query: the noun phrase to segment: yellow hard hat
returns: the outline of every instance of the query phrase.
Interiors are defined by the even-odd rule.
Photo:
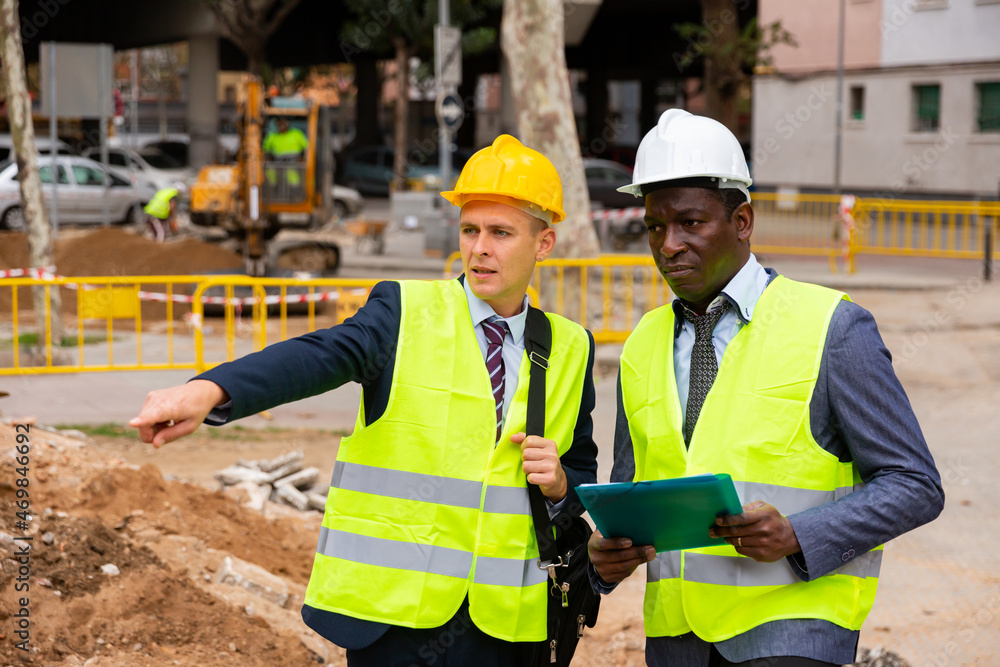
[[[456,182],[454,190],[442,192],[442,196],[452,204],[460,207],[469,201],[478,200],[502,201],[508,197],[552,214],[552,222],[557,223],[565,218],[561,180],[551,161],[539,152],[524,146],[514,137],[504,134],[497,137],[491,146],[479,150],[468,160]]]

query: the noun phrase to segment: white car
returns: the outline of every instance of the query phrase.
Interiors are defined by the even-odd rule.
[[[181,194],[185,198],[190,185],[196,177],[194,170],[184,166],[168,155],[155,149],[145,149],[135,150],[125,147],[109,147],[108,152],[108,160],[109,170],[114,174],[129,181],[133,176],[139,181],[148,183],[156,190],[167,188],[176,188]],[[83,155],[99,162],[101,158],[101,147],[90,147],[84,151]]]
[[[8,134],[0,134],[0,163],[14,157],[13,144],[12,136]],[[47,136],[35,136],[35,145],[37,153],[41,155],[51,154],[52,144],[51,139]],[[68,144],[58,139],[55,144],[56,152],[60,155],[77,155],[76,151]]]
[[[360,193],[356,190],[345,186],[334,184],[331,189],[332,212],[339,218],[344,218],[357,213],[361,210],[364,205],[364,201]]]
[[[100,164],[86,158],[73,156],[59,156],[57,160],[58,183],[57,194],[59,223],[94,223],[99,224],[104,222],[104,182],[108,179],[107,193],[109,221],[138,225],[144,223],[145,215],[142,206],[149,198],[149,190],[142,190],[128,181],[113,174],[106,174]],[[25,224],[19,186],[17,163],[12,162],[0,163],[0,228],[13,231],[23,231]],[[38,162],[44,202],[48,210],[52,210],[52,157],[39,156]]]

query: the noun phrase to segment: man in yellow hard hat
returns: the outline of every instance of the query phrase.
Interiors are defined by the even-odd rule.
[[[461,209],[460,244],[465,274],[456,280],[379,282],[365,306],[344,324],[293,339],[206,372],[181,387],[152,392],[131,425],[156,447],[194,431],[201,423],[220,424],[356,380],[364,391],[354,433],[341,441],[303,611],[305,624],[346,651],[350,667],[397,665],[472,665],[498,667],[531,664],[538,642],[546,638],[547,572],[541,569],[526,485],[536,483],[549,503],[550,517],[576,506],[574,486],[595,480],[596,450],[592,437],[594,342],[587,330],[559,316],[547,314],[552,336],[545,395],[545,437],[525,435],[529,366],[524,350],[529,309],[526,291],[536,263],[549,256],[556,239],[551,225],[563,220],[561,181],[549,159],[504,134],[468,160],[453,190],[441,195]]]

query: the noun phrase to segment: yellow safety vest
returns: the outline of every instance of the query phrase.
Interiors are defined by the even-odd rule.
[[[452,618],[468,594],[471,619],[485,633],[510,642],[540,641],[546,637],[547,572],[537,567],[538,552],[519,447],[510,442],[510,436],[525,429],[529,368],[526,354],[522,357],[516,394],[508,409],[501,437],[495,444],[495,406],[491,385],[475,335],[464,287],[457,281],[400,281],[402,309],[392,388],[384,415],[367,425],[362,404],[353,435],[341,440],[305,604],[358,618],[414,628],[437,628]],[[553,340],[546,385],[546,436],[556,442],[561,456],[572,444],[589,357],[589,337],[581,326],[549,313]]]
[[[158,190],[144,208],[144,211],[148,214],[162,220],[168,219],[170,214],[170,201],[180,193],[176,188],[166,188]]]
[[[862,485],[853,462],[843,463],[816,443],[810,428],[809,404],[818,374],[830,319],[843,293],[778,277],[763,292],[750,323],[742,328],[727,347],[715,381],[705,401],[688,449],[683,442],[683,426],[673,367],[674,313],[669,304],[647,314],[624,345],[621,366],[622,395],[635,457],[636,480],[659,479],[707,473],[730,473],[743,504],[762,499],[786,516],[839,499]],[[785,558],[773,563],[758,563],[727,545],[661,553],[648,565],[644,613],[646,636],[676,636],[691,631],[709,643],[728,639],[766,622],[782,619],[821,619],[857,631],[873,606],[882,551],[880,546],[816,581],[802,582]]]
[[[308,147],[308,140],[305,134],[297,128],[289,128],[287,131],[279,133],[275,132],[268,135],[265,139],[263,146],[264,151],[273,154],[278,157],[286,155],[296,155],[305,151]]]

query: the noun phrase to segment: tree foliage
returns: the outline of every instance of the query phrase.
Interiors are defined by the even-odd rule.
[[[793,36],[777,21],[760,27],[756,17],[751,18],[741,29],[735,0],[701,0],[702,22],[677,24],[673,29],[690,44],[684,52],[675,54],[674,61],[681,73],[700,58],[704,59],[703,88],[706,92],[707,114],[723,123],[737,133],[738,108],[739,96],[756,66],[771,64],[771,48],[779,44],[798,46]]]
[[[684,39],[693,45],[678,58],[677,63],[680,70],[686,69],[700,56],[727,61],[738,65],[736,77],[718,80],[717,84],[725,86],[743,83],[755,67],[770,67],[773,63],[771,49],[778,44],[785,44],[793,47],[798,45],[793,35],[785,29],[780,19],[760,27],[756,17],[752,17],[738,33],[736,41],[721,43],[714,39],[712,28],[704,24],[689,23],[675,24],[674,29]]]
[[[275,32],[288,15],[300,4],[301,0],[203,0],[216,17],[223,35],[248,57],[248,69],[255,74],[260,74],[266,59],[266,45]]]
[[[433,28],[439,18],[439,6],[437,0],[344,0],[344,4],[355,17],[346,23],[341,32],[341,51],[348,63],[355,55],[365,52],[387,55],[395,52],[395,39],[401,38],[414,55],[427,59],[433,55]],[[496,43],[497,32],[493,27],[477,25],[489,16],[490,12],[501,9],[502,0],[451,0],[449,24],[463,28],[462,46],[464,55],[478,53]]]
[[[355,18],[345,24],[341,34],[341,53],[349,64],[359,54],[367,52],[384,55],[393,53],[397,86],[394,131],[395,144],[394,183],[398,190],[403,184],[407,169],[409,88],[410,84],[410,59],[415,56],[427,57],[433,55],[434,27],[439,21],[439,5],[437,0],[343,0]],[[451,0],[449,24],[463,28],[462,49],[464,54],[477,52],[487,48],[496,41],[496,30],[490,27],[474,25],[487,17],[491,9],[500,9],[503,0]],[[426,78],[429,73],[427,68],[418,72]]]

